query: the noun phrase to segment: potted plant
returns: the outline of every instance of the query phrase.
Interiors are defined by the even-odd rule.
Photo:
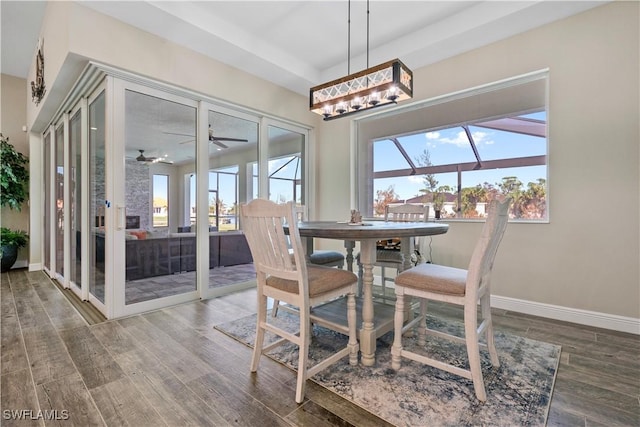
[[[1,272],[8,272],[17,259],[19,249],[26,246],[28,241],[28,236],[26,232],[19,230],[15,231],[5,227],[0,227],[0,246]]]
[[[11,209],[21,210],[22,204],[27,200],[28,194],[28,189],[27,185],[29,176],[27,167],[28,159],[23,154],[16,151],[13,145],[9,144],[9,139],[0,133],[0,206],[3,207],[7,206]],[[2,226],[0,237],[0,253],[2,272],[8,271],[12,267],[16,260],[18,250],[26,245],[28,241],[28,236],[24,231],[12,230]]]
[[[436,219],[441,219],[441,214],[444,204],[446,200],[445,193],[449,193],[453,190],[449,185],[444,185],[438,187],[432,194],[432,201]]]

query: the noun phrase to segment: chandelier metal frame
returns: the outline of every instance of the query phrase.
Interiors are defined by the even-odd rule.
[[[367,69],[358,72],[311,88],[309,102],[310,110],[323,116],[325,121],[350,115],[359,112],[399,102],[413,97],[413,73],[399,58],[369,68],[369,0],[367,0]],[[350,30],[351,22],[350,18],[351,10],[349,0],[348,19],[348,73],[350,73]]]

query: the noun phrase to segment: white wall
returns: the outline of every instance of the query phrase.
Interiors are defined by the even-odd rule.
[[[0,77],[0,131],[19,152],[29,157],[29,147],[26,133],[21,129],[26,123],[27,80],[3,74]],[[6,206],[1,208],[0,226],[30,232],[29,225],[29,204],[25,203],[20,211],[12,210]],[[28,247],[19,251],[18,258],[13,268],[24,267],[28,264]]]
[[[426,99],[537,70],[550,68],[549,131],[549,224],[510,224],[495,262],[493,293],[504,297],[640,319],[639,182],[639,4],[635,2],[615,2],[415,71],[415,100]],[[345,218],[350,208],[348,186],[342,184],[349,182],[349,121],[336,120],[322,125],[319,146],[323,148],[318,157],[318,200],[322,218]],[[462,267],[467,264],[481,224],[451,223],[448,234],[433,239],[434,261]]]

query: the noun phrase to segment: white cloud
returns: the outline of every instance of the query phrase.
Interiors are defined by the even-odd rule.
[[[458,146],[458,147],[469,146],[469,142],[465,132],[460,130],[454,138],[439,138],[439,142],[446,144],[450,144]]]
[[[417,175],[414,175],[407,177],[407,179],[409,182],[421,184],[424,182],[424,178],[422,175],[418,176]]]
[[[440,138],[438,132],[432,132],[432,134],[437,134],[438,136],[437,141],[443,144],[450,144],[454,145],[458,147],[469,147],[469,141],[465,131],[459,131],[455,137],[444,137]],[[479,131],[477,131],[472,133],[473,140],[477,146],[483,145],[489,145],[495,143],[490,137],[490,133]],[[435,139],[435,138],[427,136],[427,139]],[[425,134],[429,136],[429,133]]]
[[[490,134],[485,132],[480,131],[472,132],[472,136],[477,146],[481,144],[488,145],[494,144],[494,140],[490,139],[489,140]]]
[[[426,139],[430,140],[439,139],[440,135],[440,133],[438,132],[426,132],[425,135]]]

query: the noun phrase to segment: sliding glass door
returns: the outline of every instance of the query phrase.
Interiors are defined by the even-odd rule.
[[[70,228],[68,232],[70,233],[70,270],[68,274],[68,280],[72,289],[81,296],[82,285],[81,276],[82,246],[82,226],[81,221],[82,201],[81,190],[82,188],[81,169],[82,127],[81,119],[82,112],[79,106],[71,116],[69,123],[69,131],[68,170],[70,187],[69,192],[70,216]]]
[[[208,154],[209,238],[209,263],[208,286],[204,288],[204,296],[220,295],[239,289],[255,286],[255,270],[253,266],[251,254],[239,224],[239,206],[252,199],[252,190],[253,182],[250,172],[258,157],[259,126],[257,117],[221,108],[215,108],[208,111]]]
[[[51,163],[52,159],[51,150],[52,145],[51,142],[52,136],[51,132],[47,132],[44,136],[43,141],[43,177],[44,199],[43,237],[43,266],[45,271],[51,276],[53,276],[51,257],[51,244],[52,226],[53,222],[51,217],[53,194],[53,189],[51,185]]]
[[[197,257],[196,230],[200,223],[198,218],[179,208],[185,188],[182,179],[186,170],[195,176],[197,129],[197,104],[190,100],[128,83],[114,98],[115,103],[123,103],[123,115],[115,118],[115,124],[123,124],[122,133],[116,129],[113,136],[123,135],[121,147],[114,147],[113,156],[118,162],[114,177],[115,231],[114,276],[116,280],[115,312],[125,314],[157,308],[197,298]],[[195,211],[197,202],[189,206]]]
[[[90,302],[109,318],[116,318],[193,300],[212,297],[256,285],[253,261],[239,218],[239,206],[257,197],[303,204],[308,200],[306,190],[308,130],[267,118],[256,112],[219,105],[210,99],[194,99],[194,93],[182,93],[179,89],[161,90],[159,84],[147,86],[104,74],[91,85],[93,89],[70,102],[43,135],[44,201],[43,265],[48,274]]]
[[[55,190],[54,195],[55,205],[54,228],[55,237],[54,240],[55,266],[55,276],[61,283],[64,282],[64,235],[65,231],[64,226],[64,177],[65,173],[64,162],[64,147],[65,143],[64,132],[64,124],[60,122],[55,131],[55,169],[54,180]]]
[[[88,150],[89,164],[89,182],[90,196],[88,209],[91,228],[88,253],[89,259],[89,275],[88,280],[90,301],[104,313],[106,309],[105,288],[106,263],[108,259],[107,251],[110,235],[107,231],[106,210],[110,203],[106,196],[107,167],[105,138],[106,138],[105,93],[103,89],[89,100],[88,108],[89,126]]]

